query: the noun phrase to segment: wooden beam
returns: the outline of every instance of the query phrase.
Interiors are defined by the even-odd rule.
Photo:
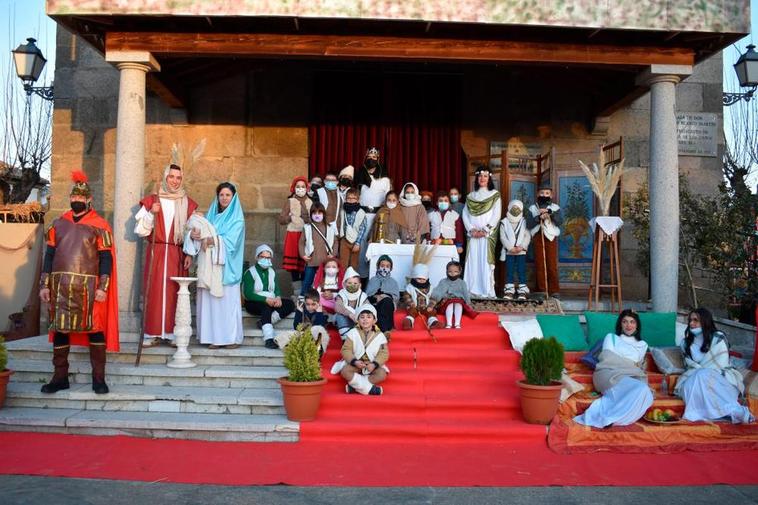
[[[185,104],[186,100],[180,96],[165,84],[157,74],[153,73],[147,73],[147,83],[146,81],[147,88],[153,92],[169,106],[172,108],[186,108]]]
[[[429,61],[500,62],[528,62],[647,66],[653,64],[694,65],[694,51],[686,48],[599,45],[587,44],[563,44],[551,42],[520,42],[493,40],[446,39],[352,35],[335,35],[214,33],[108,32],[106,38],[106,51],[123,50],[136,50],[149,51],[157,55],[178,57],[193,56],[217,57],[228,56],[387,60]]]

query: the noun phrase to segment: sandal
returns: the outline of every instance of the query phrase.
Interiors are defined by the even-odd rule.
[[[151,338],[153,339],[143,341],[143,349],[148,348],[155,347],[161,344],[161,339],[158,337]]]
[[[235,343],[236,344],[234,344],[223,346],[223,348],[228,349],[236,349],[240,347],[240,345]]]
[[[223,347],[215,344],[212,344],[208,346],[208,349],[219,349]]]

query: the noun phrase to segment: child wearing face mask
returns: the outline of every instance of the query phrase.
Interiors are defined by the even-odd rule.
[[[338,242],[337,241],[337,229],[333,223],[329,224],[325,223],[325,209],[320,203],[312,204],[310,212],[310,223],[305,224],[298,244],[299,254],[305,263],[305,267],[300,295],[303,296],[307,290],[313,288],[313,283],[318,267],[328,259],[336,259]]]
[[[411,281],[406,286],[404,294],[404,303],[409,313],[403,321],[402,328],[407,331],[414,328],[416,317],[421,316],[422,320],[426,323],[427,328],[432,329],[438,328],[441,324],[436,316],[437,312],[431,296],[431,286],[429,280],[429,271],[427,265],[420,263],[413,266],[411,274]]]
[[[526,255],[531,239],[526,220],[523,214],[523,204],[520,200],[514,199],[509,203],[506,217],[500,221],[500,239],[502,246],[500,261],[506,261],[506,284],[503,297],[508,300],[512,300],[514,296],[518,293],[518,300],[525,300],[529,292],[526,282]],[[518,285],[514,284],[514,273],[517,277]]]
[[[305,264],[298,252],[298,244],[305,224],[310,222],[310,211],[313,201],[308,195],[308,186],[307,179],[301,175],[294,178],[290,187],[290,195],[286,201],[279,216],[279,225],[286,225],[286,232],[283,251],[282,268],[291,273],[293,282],[297,282],[301,279]]]
[[[397,243],[400,238],[399,230],[405,226],[405,218],[398,206],[399,200],[396,191],[389,191],[386,196],[384,205],[378,210],[373,223],[371,239],[371,243]]]
[[[383,255],[378,258],[377,264],[376,275],[369,279],[366,291],[370,303],[376,308],[377,314],[377,324],[389,341],[390,333],[394,328],[394,312],[400,297],[400,291],[398,283],[391,275],[393,264],[392,259],[387,255]]]
[[[345,336],[356,324],[358,320],[359,308],[368,302],[368,296],[361,289],[361,280],[357,271],[349,266],[343,277],[343,288],[338,293],[335,306],[335,322],[342,340],[345,341]]]
[[[451,187],[448,194],[450,201],[450,208],[455,211],[460,215],[462,215],[463,209],[465,207],[465,203],[463,202],[461,197],[460,190],[456,187]]]
[[[431,239],[433,243],[444,245],[455,245],[459,255],[463,253],[463,248],[465,232],[462,220],[459,213],[452,209],[449,197],[445,192],[439,191],[437,197],[437,210],[430,213],[429,217],[431,228]]]
[[[324,187],[324,182],[322,178],[318,176],[311,177],[311,179],[307,193],[308,197],[314,202],[318,202],[318,196],[317,192],[319,189]]]
[[[465,312],[468,317],[475,318],[478,314],[471,306],[470,294],[467,285],[461,276],[462,270],[461,262],[455,261],[450,261],[446,267],[446,278],[440,280],[432,292],[431,297],[436,306],[438,312],[445,311],[446,324],[445,328],[449,329],[451,328],[460,329],[462,314]]]
[[[335,259],[328,259],[319,267],[314,280],[314,286],[320,295],[320,303],[324,311],[329,314],[334,314],[336,295],[342,288],[342,278],[343,272],[339,262]]]
[[[400,233],[401,242],[405,244],[418,244],[428,240],[430,233],[430,226],[428,216],[421,202],[421,198],[417,186],[413,183],[408,182],[404,185],[401,192],[399,207],[404,217],[405,226],[401,228]]]
[[[421,200],[423,206],[428,215],[435,211],[433,203],[434,194],[430,191],[425,190],[420,192]]]
[[[359,191],[354,188],[349,188],[345,195],[345,201],[339,222],[339,254],[340,262],[343,268],[352,267],[357,270],[359,264],[360,248],[361,242],[366,232],[367,225],[366,212],[360,207],[359,200]]]
[[[332,172],[328,172],[324,178],[324,186],[316,191],[318,202],[324,207],[325,215],[325,222],[337,224],[343,203],[343,199],[338,187],[338,179],[336,174]]]

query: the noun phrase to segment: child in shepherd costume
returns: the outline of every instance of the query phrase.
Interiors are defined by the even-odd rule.
[[[547,184],[542,184],[538,190],[537,203],[530,206],[527,215],[527,225],[530,229],[535,253],[535,272],[537,284],[537,291],[559,299],[558,254],[558,238],[561,232],[560,227],[562,223],[562,215],[560,207],[552,201],[553,192],[551,187]]]
[[[413,266],[411,276],[411,280],[406,286],[404,294],[404,303],[407,309],[408,313],[402,324],[404,330],[409,330],[414,328],[416,317],[421,317],[424,321],[429,329],[437,328],[442,325],[436,317],[437,313],[431,295],[432,290],[429,280],[429,273],[427,265],[423,263],[418,263]]]
[[[366,290],[370,303],[377,309],[377,324],[389,341],[390,333],[394,328],[394,311],[399,301],[400,293],[399,286],[396,281],[391,275],[393,264],[392,259],[387,255],[383,255],[378,258],[377,264],[376,275],[369,280]]]
[[[531,236],[523,212],[523,203],[519,200],[514,199],[508,205],[507,216],[500,221],[500,239],[502,246],[500,260],[505,262],[507,276],[504,296],[505,300],[512,300],[517,292],[519,300],[526,300],[529,290],[526,281],[526,255],[531,240]],[[517,276],[518,286],[514,284],[514,276]]]
[[[308,195],[309,188],[306,177],[299,176],[294,178],[290,187],[290,195],[286,201],[279,216],[279,223],[286,226],[286,232],[283,251],[282,268],[290,272],[294,281],[300,280],[305,264],[298,251],[298,245],[305,224],[310,222],[310,209],[313,203],[312,199]]]
[[[440,280],[432,292],[431,297],[437,304],[436,309],[441,312],[445,310],[446,324],[445,328],[449,329],[451,328],[460,329],[462,314],[465,312],[468,317],[474,318],[479,314],[470,306],[471,302],[467,284],[461,277],[462,268],[460,262],[456,261],[451,261],[447,264],[446,271],[446,278]]]
[[[359,312],[358,309],[367,303],[368,299],[366,293],[361,290],[361,280],[357,271],[349,266],[343,277],[343,288],[338,293],[335,308],[335,320],[340,336],[344,340],[346,335],[355,325],[358,319]]]
[[[316,273],[313,285],[320,295],[320,304],[325,313],[334,314],[337,294],[342,288],[342,282],[343,270],[338,260],[331,258],[323,262]]]
[[[359,261],[361,242],[366,234],[368,221],[367,221],[365,211],[360,207],[359,198],[359,191],[354,188],[349,188],[345,194],[345,201],[339,222],[339,252],[340,262],[343,268],[351,267],[357,270],[359,267]]]

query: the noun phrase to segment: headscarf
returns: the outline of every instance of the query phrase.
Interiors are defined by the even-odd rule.
[[[293,179],[293,180],[290,187],[290,193],[294,195],[296,183],[298,182],[302,182],[304,183],[306,187],[306,192],[310,187],[310,185],[307,179],[303,176],[298,176]]]
[[[270,246],[266,244],[262,244],[257,247],[255,251],[255,254],[256,260],[260,254],[264,252],[269,252],[273,258],[273,251]]]
[[[410,182],[404,185],[399,196],[399,200],[401,205],[405,207],[410,207],[415,206],[422,205],[421,200],[421,195],[419,194],[418,187],[414,183]],[[405,189],[410,186],[413,187],[418,198],[414,200],[407,200],[404,195],[405,195]]]
[[[173,240],[175,244],[180,244],[183,239],[184,230],[186,225],[188,209],[188,200],[184,186],[183,177],[179,188],[172,190],[168,187],[167,178],[171,169],[183,170],[178,165],[170,164],[164,170],[163,177],[158,194],[159,198],[171,200],[175,201],[175,209],[173,223]]]
[[[332,262],[336,262],[338,269],[337,280],[338,290],[343,288],[343,283],[343,278],[342,280],[344,274],[342,266],[338,260],[329,258],[320,264],[314,278],[313,287],[316,288],[320,287],[326,276],[325,271],[325,267],[327,263]]]
[[[523,218],[523,202],[517,199],[514,199],[509,202],[506,215],[507,220],[514,226],[518,224]],[[511,208],[514,206],[518,207],[522,212],[517,216],[511,215]]]
[[[223,285],[239,284],[242,276],[245,236],[245,222],[244,213],[235,187],[234,195],[228,206],[221,213],[219,208],[218,197],[214,198],[209,208],[206,218],[215,228],[219,238],[223,240],[225,249],[225,262],[223,272]]]

